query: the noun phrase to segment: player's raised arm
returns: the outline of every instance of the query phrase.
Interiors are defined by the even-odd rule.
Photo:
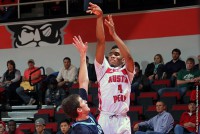
[[[96,29],[97,45],[96,49],[96,53],[95,58],[96,56],[96,61],[101,64],[103,63],[105,48],[105,36],[103,22],[103,12],[99,6],[90,2],[89,5],[87,12],[88,13],[95,14],[97,16]]]
[[[77,37],[75,36],[74,35],[73,42],[74,40],[73,45],[76,47],[80,54],[80,63],[79,78],[78,76],[79,82],[79,88],[83,88],[84,89],[88,92],[88,86],[89,82],[88,73],[86,62],[86,57],[87,51],[88,45],[87,47],[87,42],[85,43],[84,44],[80,36]]]
[[[107,19],[105,19],[105,22],[104,22],[107,27],[108,27],[110,35],[114,38],[113,39],[120,50],[121,53],[124,59],[125,59],[126,67],[129,72],[133,72],[134,70],[134,61],[131,55],[129,49],[128,51],[128,47],[125,44],[117,34],[115,30],[115,26],[114,22],[112,18],[112,15],[108,15]]]

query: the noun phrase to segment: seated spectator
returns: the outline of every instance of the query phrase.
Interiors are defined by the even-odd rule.
[[[156,104],[156,110],[158,113],[158,114],[149,120],[147,121],[142,122],[135,124],[134,128],[135,134],[164,134],[168,133],[172,130],[174,122],[174,120],[171,114],[165,111],[166,110],[166,106],[163,101],[158,101]],[[146,132],[140,131],[141,129],[141,127],[146,127],[148,130]]]
[[[190,109],[182,114],[180,119],[180,123],[175,126],[174,131],[175,134],[196,134],[196,102],[194,101],[190,101],[188,105],[188,109]],[[198,124],[200,121],[200,120],[197,121],[199,121]],[[199,117],[200,119],[200,116]]]
[[[16,122],[14,120],[10,120],[10,122],[9,120],[7,124],[8,126],[8,134],[25,134],[23,132],[18,129],[16,129]]]
[[[55,134],[69,134],[70,132],[70,122],[68,120],[64,120],[60,122],[60,131],[59,131]]]
[[[154,78],[155,80],[162,79],[163,74],[164,70],[164,64],[163,59],[161,54],[156,54],[154,57],[154,62],[153,62],[149,64],[148,64],[145,70],[145,76],[147,76],[151,83],[152,81],[153,83]]]
[[[173,88],[163,88],[158,90],[158,93],[161,97],[163,93],[163,92],[168,91],[179,91],[181,96],[183,96],[186,92],[187,90],[191,90],[195,88],[194,85],[194,83],[200,81],[200,70],[195,70],[194,68],[195,62],[193,58],[188,58],[186,61],[186,69],[183,69],[178,72],[177,79],[177,87]]]
[[[198,55],[198,64],[196,64],[194,68],[198,70],[200,70],[200,55]]]
[[[16,91],[17,93],[24,102],[26,104],[31,105],[35,103],[36,101],[35,99],[31,97],[27,94],[26,95],[25,90],[27,90],[23,85],[22,87],[22,82],[25,85],[24,83],[28,84],[29,86],[28,82],[29,84],[29,77],[31,73],[32,72],[37,69],[39,68],[37,67],[35,67],[35,63],[33,59],[29,59],[31,60],[28,60],[28,67],[24,72],[24,74],[21,85],[20,86],[20,87],[16,89]],[[36,84],[36,86],[34,87],[37,91],[39,89],[39,85],[41,84],[37,83],[41,80],[41,71],[39,70],[37,71],[31,75],[31,83]],[[38,91],[39,101],[41,101],[41,94],[43,94],[39,91],[41,90]]]
[[[136,96],[139,96],[141,91],[146,91],[150,89],[150,87],[149,82],[147,77],[143,75],[141,70],[140,69],[140,64],[139,66],[138,62],[135,62],[135,73],[131,86],[131,92],[134,92]]]
[[[44,119],[42,118],[38,118],[35,122],[35,129],[37,131],[33,134],[51,134],[49,132],[45,130],[45,126],[46,124]]]
[[[57,78],[51,78],[48,85],[48,89],[46,90],[45,97],[45,104],[48,105],[53,105],[57,107],[60,106],[62,101],[66,96],[65,90],[62,88],[58,88],[58,83],[56,79]]]
[[[166,63],[165,66],[165,71],[166,75],[165,78],[170,79],[171,85],[171,87],[174,87],[176,84],[177,74],[181,69],[185,69],[186,67],[185,62],[180,59],[181,51],[178,49],[176,48],[172,50],[172,60]]]
[[[20,71],[16,69],[15,64],[16,63],[12,60],[8,60],[10,61],[7,61],[7,71],[5,72],[0,80],[0,86],[5,88],[5,95],[6,99],[5,103],[6,108],[10,108],[10,101],[15,95],[16,97],[16,87],[17,89],[20,85],[21,75]]]
[[[89,59],[87,55],[86,58],[87,68],[89,71],[88,70],[89,83],[96,82],[97,82],[97,79],[95,69],[94,64],[89,63]]]
[[[13,18],[17,18],[17,13],[16,15],[17,12],[16,11],[17,7],[16,9],[17,6],[3,6],[5,7],[0,7],[0,20],[6,21],[7,20]],[[1,3],[2,4],[11,4],[16,1],[14,0],[2,0]]]
[[[6,130],[6,124],[2,121],[0,121],[0,134],[8,134],[8,132]]]
[[[56,79],[57,79],[58,83],[58,86],[61,87],[65,86],[67,87],[71,87],[74,82],[77,75],[77,68],[73,65],[71,63],[71,59],[68,57],[66,57],[63,59],[64,67],[60,69],[59,73]]]

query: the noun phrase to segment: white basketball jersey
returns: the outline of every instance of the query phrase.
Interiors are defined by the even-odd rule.
[[[121,68],[119,67],[111,67],[106,59],[104,58],[103,64],[101,66],[95,59],[95,66],[97,77],[97,78],[99,85],[98,93],[99,97],[99,110],[102,111],[111,113],[116,114],[121,114],[125,113],[130,110],[129,109],[130,100],[131,84],[133,77],[133,73],[127,71],[125,66]]]

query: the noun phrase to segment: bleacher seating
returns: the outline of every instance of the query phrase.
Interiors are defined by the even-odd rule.
[[[135,93],[131,93],[130,96],[130,104],[131,106],[134,105],[136,97],[135,99]]]
[[[177,101],[180,101],[181,98],[180,93],[181,92],[175,91],[171,92],[164,92],[161,97],[161,98],[164,97],[176,97]]]
[[[49,119],[49,120],[53,121],[54,120],[55,110],[53,109],[38,109],[38,113],[36,114],[39,114],[44,115],[44,114],[48,115]]]
[[[148,119],[149,119],[155,116],[156,114],[157,116],[156,106],[154,105],[150,106],[148,106],[147,110],[145,112],[145,118]]]
[[[21,123],[18,127],[19,130],[24,131],[25,130],[26,131],[30,131],[28,132],[34,133],[35,129],[35,124],[33,123]]]
[[[51,123],[46,123],[45,129],[51,129],[52,133],[55,134],[57,132],[58,128],[58,123],[56,122],[49,122]]]
[[[175,104],[177,104],[177,100],[176,97],[172,96],[173,97],[161,97],[160,100],[164,102],[166,104],[167,108],[167,109],[170,113],[171,107]]]
[[[133,93],[132,92],[130,96],[131,104],[129,108],[129,112],[127,114],[130,118],[131,122],[131,126],[133,127],[135,123],[151,118],[157,114],[156,109],[155,103],[158,99],[158,97],[157,92],[141,92],[140,96],[138,96],[137,100],[137,104],[135,104],[135,94]],[[37,109],[37,112],[35,112],[34,116],[30,118],[29,122],[33,121],[31,122],[33,123],[28,123],[22,122],[19,125],[18,129],[19,129],[27,133],[30,132],[32,133],[35,129],[34,128],[34,120],[41,117],[45,119],[47,123],[48,124],[46,128],[49,132],[54,133],[57,131],[58,123],[62,120],[66,119],[70,120],[70,119],[64,112],[62,108],[61,107],[58,111],[53,107],[54,108],[41,109]],[[179,92],[165,92],[160,98],[160,100],[164,101],[166,104],[168,109],[166,110],[171,113],[174,118],[175,122],[179,122],[181,114],[188,109],[188,105],[183,102],[177,101],[180,100],[180,96]],[[96,87],[90,87],[88,93],[88,103],[91,104],[90,107],[91,113],[95,116],[95,118],[98,113],[98,88]],[[71,87],[69,90],[70,94],[78,93],[77,83],[76,85]],[[185,95],[186,96],[190,96],[191,92],[192,91],[188,91]],[[25,105],[24,108],[26,107]]]
[[[162,88],[166,87],[170,87],[170,80],[166,79],[162,79],[164,80],[154,80],[152,84],[152,88],[156,91]]]
[[[191,91],[187,91],[185,95],[183,97],[183,103],[186,104],[190,101]]]

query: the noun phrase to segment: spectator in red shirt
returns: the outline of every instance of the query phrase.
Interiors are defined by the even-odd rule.
[[[190,101],[188,105],[188,107],[189,111],[184,112],[181,117],[180,122],[180,123],[175,126],[174,131],[175,134],[195,134],[196,132],[196,102],[194,101]],[[200,120],[198,120],[198,124],[199,122]]]
[[[25,90],[24,87],[20,86],[20,87],[16,89],[17,94],[20,96],[25,103],[26,104],[31,105],[35,103],[37,101],[33,98],[32,98],[23,91]],[[29,77],[30,73],[39,68],[37,67],[35,67],[35,63],[33,59],[29,59],[31,60],[28,60],[28,69],[27,69],[24,71],[23,82],[25,81],[29,81]],[[39,81],[41,80],[41,71],[39,70],[37,71],[31,75],[31,83],[35,84],[36,83],[38,83],[38,84],[36,84],[36,87],[34,88],[39,89]],[[41,97],[40,99],[42,92],[41,94],[39,90],[38,94],[39,93],[38,95],[40,100],[38,101],[41,101]]]
[[[2,121],[0,121],[0,134],[8,134],[8,132],[6,130],[6,124]]]

